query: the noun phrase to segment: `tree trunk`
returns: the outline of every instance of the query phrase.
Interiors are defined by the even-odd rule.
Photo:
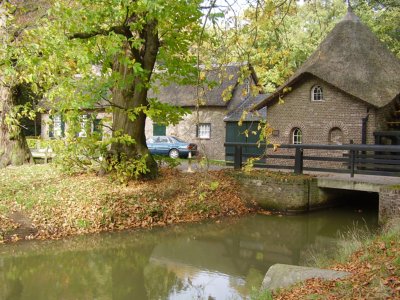
[[[11,120],[10,111],[17,105],[19,100],[13,90],[14,86],[9,82],[6,84],[10,84],[10,88],[0,83],[0,168],[3,168],[9,165],[21,165],[27,163],[33,163],[33,159],[25,138],[21,129],[15,122],[13,122],[14,126],[10,126],[7,118]],[[9,37],[13,35],[8,32],[7,15],[7,3],[4,1],[0,1],[0,42],[8,45],[9,41]]]
[[[7,122],[7,118],[14,106],[18,104],[18,100],[12,90],[3,86],[4,87],[0,87],[0,108],[1,112],[0,119],[0,169],[10,165],[19,165],[33,163],[33,159],[24,135],[21,128],[17,125],[10,126]]]
[[[113,124],[112,128],[114,138],[117,134],[128,135],[136,142],[133,144],[118,143],[116,142],[111,145],[111,153],[119,156],[123,153],[125,154],[127,159],[137,159],[146,156],[146,165],[150,172],[143,174],[143,177],[150,178],[155,178],[157,175],[157,165],[149,151],[146,144],[145,129],[145,122],[146,116],[141,110],[134,120],[129,119],[129,114],[127,110],[136,108],[142,105],[147,106],[147,91],[137,91],[137,80],[128,87],[121,89],[114,88],[112,95],[114,104],[127,109],[114,108],[113,115]]]
[[[146,157],[146,165],[149,171],[141,176],[147,178],[155,178],[158,173],[158,169],[157,164],[147,148],[145,133],[145,126],[146,114],[140,109],[134,120],[129,119],[129,115],[132,114],[132,110],[142,107],[148,107],[147,95],[149,82],[156,59],[159,46],[158,34],[156,30],[156,24],[151,22],[145,25],[148,27],[142,32],[146,36],[144,45],[140,52],[134,53],[135,51],[126,44],[125,51],[125,55],[131,61],[140,62],[144,72],[140,74],[136,75],[131,67],[125,63],[120,62],[125,60],[117,60],[114,64],[113,69],[120,74],[123,84],[113,88],[112,95],[112,101],[115,106],[113,113],[113,134],[114,138],[117,134],[128,135],[136,142],[134,144],[114,143],[111,146],[111,153],[120,157],[121,154],[125,154],[127,159],[138,159]]]

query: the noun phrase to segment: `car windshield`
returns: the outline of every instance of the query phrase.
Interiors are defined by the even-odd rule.
[[[173,140],[174,140],[181,143],[185,143],[186,142],[174,136],[169,137]]]

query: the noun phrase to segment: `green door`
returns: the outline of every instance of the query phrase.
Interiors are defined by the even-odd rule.
[[[165,136],[166,134],[166,126],[164,125],[154,123],[153,126],[153,136]]]
[[[256,143],[259,138],[259,133],[257,128],[258,126],[258,122],[243,122],[242,126],[238,126],[238,122],[226,122],[226,142],[252,143]],[[251,156],[259,156],[263,151],[262,149],[255,147],[243,147],[242,152],[244,156],[244,160]],[[233,145],[225,148],[226,156],[226,161],[233,161],[234,149]],[[251,132],[257,132],[255,135]],[[246,137],[246,135],[246,129],[248,133]]]
[[[248,137],[246,137],[246,142],[249,143],[256,143],[259,141],[259,137],[258,122],[246,122],[243,124],[243,128],[245,126],[248,131]],[[245,147],[247,151],[243,151],[245,152],[250,156],[259,156],[263,154],[263,149],[261,148],[256,147],[252,146],[254,147]],[[252,133],[256,132],[256,134]]]
[[[226,122],[226,142],[238,142],[237,131],[237,122]],[[232,146],[229,146],[225,147],[225,160],[228,161],[233,161],[234,159],[234,147]]]

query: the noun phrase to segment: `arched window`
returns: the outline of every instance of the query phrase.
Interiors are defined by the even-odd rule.
[[[314,101],[323,101],[324,99],[323,94],[323,90],[321,86],[314,86],[311,90],[311,100]]]
[[[295,144],[302,144],[302,132],[300,128],[294,128],[292,131],[292,143]]]
[[[343,133],[341,129],[337,127],[333,127],[329,132],[329,143],[332,144],[336,144],[340,145],[343,144]]]

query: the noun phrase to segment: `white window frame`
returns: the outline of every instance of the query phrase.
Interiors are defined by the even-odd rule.
[[[315,85],[311,90],[311,101],[317,101],[315,102],[324,101],[324,99],[323,88],[319,85]]]
[[[53,116],[53,137],[55,138],[59,138],[63,136],[62,127],[62,119],[61,115],[57,114]]]
[[[292,130],[292,144],[302,144],[303,140],[302,142],[303,133],[302,135],[302,130],[299,128],[297,127]]]
[[[90,119],[88,114],[84,114],[80,116],[80,127],[81,129],[79,133],[78,132],[78,137],[87,137],[87,129],[88,123],[90,120]],[[93,124],[90,124],[90,133],[94,132],[93,131]]]
[[[199,123],[197,126],[197,137],[200,139],[211,139],[211,124],[209,123]]]

